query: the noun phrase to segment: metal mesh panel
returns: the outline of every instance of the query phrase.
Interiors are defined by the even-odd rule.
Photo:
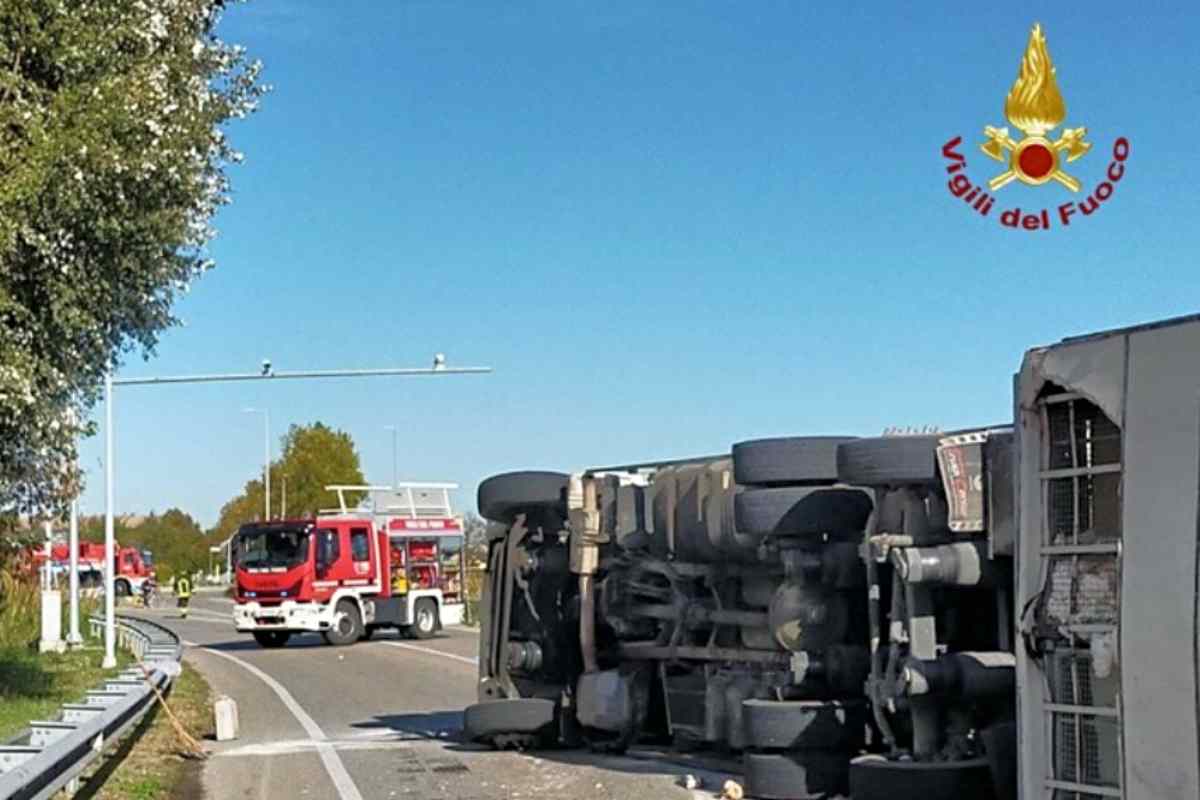
[[[1119,785],[1118,775],[1119,753],[1117,744],[1118,730],[1116,718],[1054,713],[1053,717],[1054,779],[1114,788]]]
[[[1044,563],[1047,577],[1038,618],[1052,645],[1045,661],[1051,707],[1045,710],[1051,747],[1050,779],[1076,785],[1070,788],[1051,788],[1046,794],[1054,800],[1099,800],[1098,789],[1120,789],[1120,725],[1119,708],[1120,668],[1116,658],[1119,617],[1120,559],[1115,543],[1121,539],[1121,430],[1091,402],[1066,393],[1047,398],[1043,406],[1046,440],[1044,468]]]
[[[1080,467],[1090,467],[1120,463],[1121,457],[1120,429],[1095,405],[1085,400],[1072,400],[1047,405],[1047,416],[1049,440],[1048,469]]]
[[[1114,542],[1121,539],[1120,497],[1121,476],[1118,472],[1046,480],[1047,544],[1056,545],[1091,544]]]

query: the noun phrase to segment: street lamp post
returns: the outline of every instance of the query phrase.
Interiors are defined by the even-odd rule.
[[[114,383],[111,366],[105,377],[106,422],[105,457],[105,551],[104,578],[105,616],[105,652],[102,662],[102,668],[109,669],[116,667],[115,646],[115,578],[114,574],[115,558],[114,513],[114,468],[113,457],[114,447],[113,424],[113,391]]]
[[[264,417],[264,464],[263,468],[264,482],[264,521],[269,521],[271,517],[270,510],[270,463],[271,457],[270,452],[269,409],[244,408],[243,413],[262,413]]]
[[[434,359],[433,368],[399,368],[274,372],[267,361],[261,372],[137,378],[114,380],[111,366],[105,377],[105,448],[106,496],[105,525],[105,555],[107,563],[105,578],[105,651],[103,666],[110,668],[115,666],[115,616],[113,567],[115,554],[114,539],[114,470],[113,387],[117,385],[125,386],[228,382],[385,376],[403,377],[431,375],[479,374],[492,372],[490,367],[446,367],[444,355],[438,354]],[[227,576],[231,578],[232,566],[231,537],[227,544]]]
[[[384,430],[390,430],[392,434],[393,478],[393,489],[398,488],[398,426],[394,425],[385,425]]]

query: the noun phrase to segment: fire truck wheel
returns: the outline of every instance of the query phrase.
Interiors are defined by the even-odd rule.
[[[478,487],[477,504],[480,513],[485,519],[510,524],[518,513],[550,509],[565,518],[565,493],[569,476],[563,473],[542,471],[522,471],[495,475],[482,482]]]
[[[736,529],[741,532],[756,535],[787,535],[819,537],[823,534],[851,534],[858,537],[871,511],[873,501],[865,492],[854,489],[842,489],[795,487],[754,488],[738,493],[734,499],[734,513]]]
[[[414,622],[409,628],[410,635],[416,639],[427,639],[432,637],[439,628],[438,612],[436,603],[431,598],[424,598],[417,602],[414,609]]]
[[[131,587],[128,581],[123,579],[119,579],[114,582],[114,594],[118,597],[126,597],[132,595]]]
[[[863,745],[866,717],[865,704],[861,701],[778,701],[758,699],[749,699],[742,702],[742,714],[749,742],[752,747],[763,749],[806,749],[856,751]]]
[[[323,632],[323,637],[327,643],[336,646],[344,646],[352,644],[360,639],[363,633],[363,626],[360,614],[354,603],[348,600],[342,600],[337,604],[335,620],[333,626],[330,630]]]
[[[944,762],[889,761],[881,756],[862,756],[851,761],[849,773],[850,796],[857,800],[960,800],[964,798],[982,798],[994,796],[990,770],[986,758]]]
[[[268,648],[279,648],[285,646],[289,639],[291,634],[287,631],[255,631],[253,634],[254,639],[261,647]]]
[[[743,766],[746,794],[752,797],[773,800],[816,800],[844,794],[847,764],[850,757],[849,753],[824,750],[800,750],[787,753],[746,753],[743,758]]]
[[[478,703],[467,707],[464,712],[464,735],[470,741],[498,745],[497,739],[514,734],[549,736],[553,731],[556,720],[555,702],[539,698],[517,698]]]
[[[838,446],[838,478],[844,482],[865,486],[893,486],[905,484],[936,484],[938,480],[936,461],[937,436],[933,435],[881,437],[859,439]]]
[[[787,485],[825,485],[837,482],[837,448],[839,444],[850,441],[853,437],[815,436],[811,437],[785,437],[745,441],[733,444],[732,453],[735,482],[744,485],[774,486]]]

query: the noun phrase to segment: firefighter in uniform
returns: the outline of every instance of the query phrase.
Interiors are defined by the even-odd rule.
[[[191,592],[191,587],[190,582],[186,576],[178,578],[176,585],[177,604],[180,610],[181,618],[187,619]]]

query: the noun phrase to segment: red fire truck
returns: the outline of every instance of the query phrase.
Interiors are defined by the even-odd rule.
[[[463,619],[465,560],[462,521],[452,513],[449,496],[457,483],[406,483],[393,487],[339,485],[327,487],[338,494],[339,508],[322,512],[315,518],[254,523],[242,526],[232,541],[235,581],[234,625],[239,632],[250,632],[262,647],[282,647],[295,632],[320,632],[330,645],[347,645],[371,636],[379,628],[394,628],[413,638],[431,638],[442,625],[460,623]],[[346,493],[365,493],[364,502],[354,509],[347,508]]]
[[[140,592],[146,581],[155,579],[155,571],[151,552],[133,547],[121,547],[117,544],[114,591],[117,596],[127,596]],[[80,541],[79,545],[78,570],[81,586],[86,589],[101,587],[103,583],[104,555],[105,548],[103,543]],[[50,561],[53,575],[65,575],[69,569],[70,555],[69,544],[59,541],[51,544]],[[34,571],[42,569],[46,561],[45,547],[37,547],[30,552],[30,562]]]

